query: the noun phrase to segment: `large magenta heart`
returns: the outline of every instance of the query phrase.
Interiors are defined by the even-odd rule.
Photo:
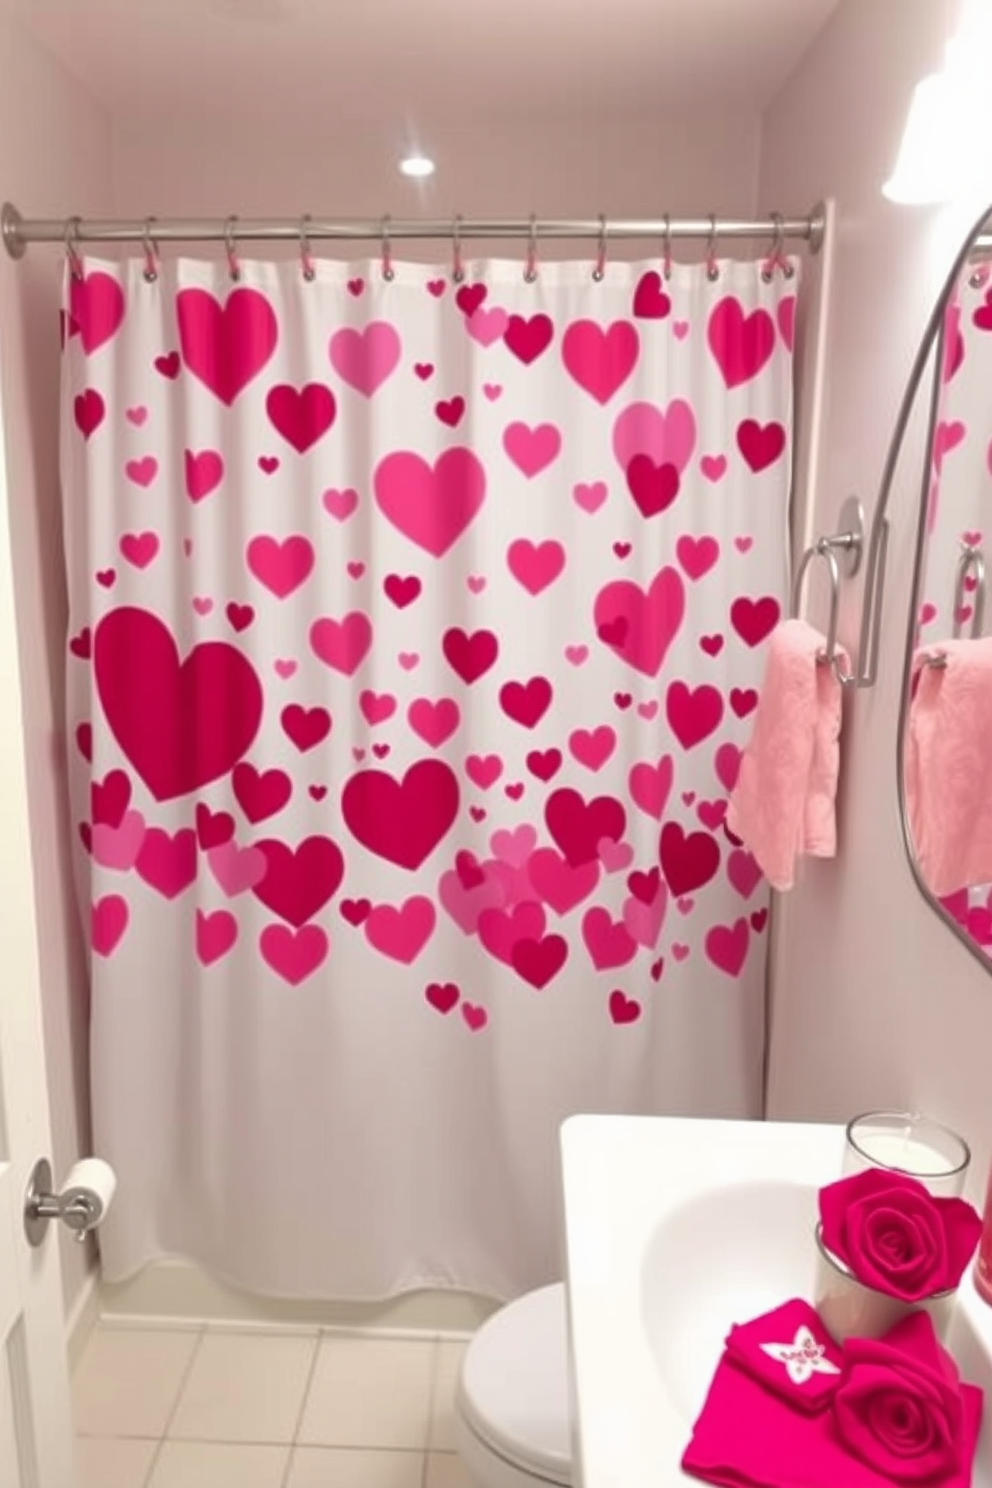
[[[660,670],[668,650],[682,623],[685,607],[685,593],[681,577],[676,569],[664,566],[656,575],[646,593],[631,581],[615,581],[608,584],[596,595],[594,617],[598,637],[632,667],[650,677],[655,677]]]
[[[231,406],[238,395],[262,369],[274,353],[278,337],[278,325],[272,306],[262,294],[250,288],[234,289],[223,306],[207,291],[195,288],[181,290],[175,300],[182,357],[189,370],[226,405]]]
[[[206,642],[196,646],[182,662],[170,630],[153,614],[132,606],[110,611],[95,629],[94,666],[98,693],[107,721],[122,750],[157,801],[179,797],[228,774],[253,743],[262,720],[263,689],[250,662],[239,650],[225,642]]]
[[[342,792],[342,813],[349,830],[367,850],[399,866],[412,870],[419,868],[450,829],[458,812],[459,792],[457,779],[450,767],[441,760],[424,759],[411,766],[400,781],[386,772],[372,769],[358,772],[349,779]]]
[[[294,848],[277,839],[264,839],[254,845],[265,855],[267,867],[262,880],[253,886],[255,896],[275,913],[298,928],[307,923],[334,895],[341,883],[344,872],[344,861],[340,850],[331,838],[311,835]]]
[[[599,861],[599,844],[605,840],[620,842],[626,828],[626,813],[621,801],[609,796],[601,796],[587,802],[578,792],[567,787],[552,792],[545,805],[545,820],[551,835],[569,865],[574,868]]]

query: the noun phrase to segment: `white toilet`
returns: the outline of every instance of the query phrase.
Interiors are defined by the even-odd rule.
[[[532,1488],[545,1482],[563,1487],[571,1484],[571,1447],[565,1287],[559,1283],[527,1294],[496,1312],[475,1335],[464,1356],[456,1398],[458,1451],[476,1488]]]

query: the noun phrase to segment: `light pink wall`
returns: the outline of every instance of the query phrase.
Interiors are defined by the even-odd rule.
[[[307,212],[341,217],[420,216],[549,216],[644,215],[752,212],[757,188],[759,125],[756,115],[739,112],[721,116],[710,109],[692,117],[603,121],[577,106],[574,122],[491,127],[482,116],[427,132],[421,147],[437,161],[437,175],[426,183],[409,182],[396,170],[402,141],[362,130],[343,135],[334,126],[333,101],[329,101],[325,134],[279,135],[279,119],[265,118],[254,138],[243,131],[185,134],[174,119],[152,131],[138,131],[121,119],[115,132],[117,207],[128,214],[295,215]],[[435,244],[402,246],[403,255],[442,258],[447,250]],[[641,257],[647,250],[642,243],[615,251]],[[807,189],[788,208],[805,209]],[[505,254],[522,252],[520,243],[495,249]]]
[[[894,492],[878,687],[852,697],[845,723],[839,859],[808,866],[802,885],[782,902],[776,967],[769,1114],[779,1118],[836,1119],[885,1104],[926,1110],[967,1134],[975,1149],[974,1182],[981,1184],[992,1141],[992,981],[920,899],[905,858],[896,809],[896,729],[918,493],[922,421],[917,419],[911,456],[902,462]],[[943,62],[943,43],[956,26],[961,0],[845,0],[766,117],[759,198],[766,204],[814,192],[836,197],[838,224],[822,442],[817,480],[817,527],[830,530],[843,496],[856,490],[871,510],[895,413],[923,325],[974,203],[944,210],[898,207],[885,201],[879,191],[894,161],[913,85]],[[855,639],[854,617],[849,613],[846,640]]]
[[[87,1005],[86,963],[70,875],[70,827],[66,794],[63,690],[66,614],[58,483],[59,254],[34,248],[24,262],[16,265],[0,250],[0,356],[11,509],[11,531],[21,664],[46,1051],[56,1176],[60,1179],[81,1153],[88,1152]],[[0,16],[0,178],[3,193],[27,214],[60,215],[75,201],[107,209],[112,205],[111,140],[108,118],[72,78],[11,21]],[[75,1300],[87,1268],[88,1253],[63,1236],[63,1278],[67,1309]]]

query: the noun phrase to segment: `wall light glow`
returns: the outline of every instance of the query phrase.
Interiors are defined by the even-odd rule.
[[[400,160],[400,171],[406,176],[412,178],[425,178],[431,176],[435,171],[435,162],[427,157],[419,155],[411,155]]]

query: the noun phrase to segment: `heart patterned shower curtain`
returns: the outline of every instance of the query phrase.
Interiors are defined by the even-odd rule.
[[[247,1287],[271,1294],[371,1298],[429,1284],[509,1296],[560,1272],[558,1124],[579,1111],[760,1115],[767,893],[754,862],[723,822],[785,584],[795,281],[756,262],[694,267],[612,263],[595,283],[588,262],[545,265],[531,284],[516,261],[476,262],[462,285],[422,266],[320,263],[309,281],[297,263],[244,262],[237,284],[222,264],[167,261],[150,283],[141,257],[119,265],[87,259],[65,287],[62,461],[71,623],[68,662],[71,776],[81,894],[92,950],[92,1080],[95,1147],[119,1172],[118,1200],[102,1235],[105,1275],[119,1280],[160,1255],[184,1255]]]

